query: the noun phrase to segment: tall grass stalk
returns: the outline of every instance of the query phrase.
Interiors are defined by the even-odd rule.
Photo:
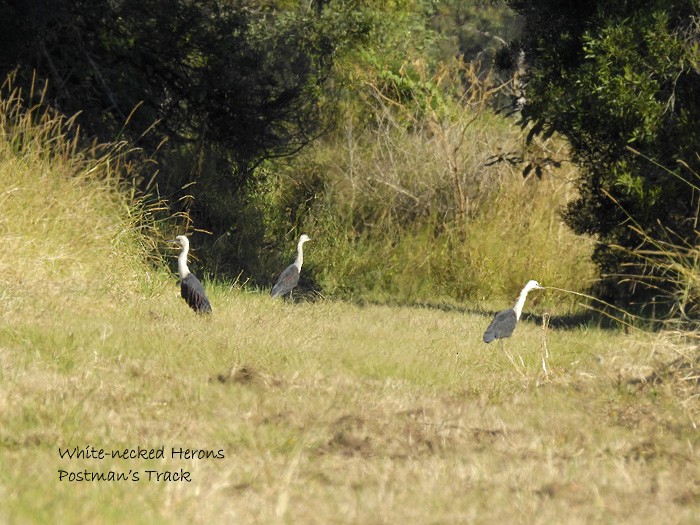
[[[21,90],[13,88],[11,76],[0,89],[0,203],[3,209],[0,231],[7,249],[0,262],[0,287],[5,305],[3,315],[20,314],[24,307],[32,307],[41,298],[51,304],[87,305],[94,298],[105,294],[116,301],[137,296],[159,287],[157,275],[147,269],[162,267],[158,238],[168,222],[167,209],[163,202],[138,193],[130,182],[138,168],[132,160],[133,149],[123,141],[110,144],[84,144],[74,118],[66,118],[43,105],[40,92],[36,103],[28,108]],[[30,93],[26,100],[37,100],[36,93]]]
[[[612,195],[608,194],[608,198],[625,213],[629,221],[629,228],[640,240],[639,247],[630,250],[620,246],[613,247],[626,253],[632,261],[625,265],[631,270],[620,276],[620,283],[629,283],[633,286],[642,286],[653,292],[652,307],[658,301],[659,311],[653,310],[647,313],[656,321],[662,321],[666,324],[680,323],[680,325],[697,329],[700,325],[700,230],[698,226],[700,222],[700,188],[694,181],[700,181],[700,175],[692,170],[686,163],[680,162],[693,179],[686,179],[666,167],[660,165],[632,148],[627,148],[666,171],[688,186],[688,191],[695,192],[697,205],[694,217],[686,218],[693,223],[694,239],[685,239],[675,233],[672,228],[659,223],[657,233],[652,234],[642,227]]]

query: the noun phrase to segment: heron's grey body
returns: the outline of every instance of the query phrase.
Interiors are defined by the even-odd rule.
[[[298,283],[303,262],[303,244],[311,239],[307,235],[303,234],[298,241],[297,252],[297,257],[295,261],[282,272],[271,291],[271,297],[276,298],[287,294],[291,294],[292,290],[296,287]]]
[[[187,257],[189,249],[189,241],[184,235],[180,235],[175,239],[183,248],[178,258],[178,270],[181,281],[181,296],[192,309],[198,313],[211,313],[212,309],[203,287],[201,283],[194,274],[190,273],[187,263]]]
[[[510,337],[512,334],[521,315],[522,311],[527,295],[530,290],[543,288],[537,281],[531,280],[526,285],[521,292],[514,307],[498,312],[483,335],[483,342],[489,343],[496,339]]]
[[[510,337],[516,325],[518,319],[517,318],[515,312],[511,307],[509,309],[498,312],[484,334],[483,338],[484,342],[489,343],[498,338]]]

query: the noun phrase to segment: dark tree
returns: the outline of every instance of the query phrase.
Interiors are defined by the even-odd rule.
[[[274,3],[245,0],[0,0],[0,77],[16,70],[15,83],[28,91],[34,77],[48,81],[46,102],[67,115],[77,114],[84,135],[108,142],[123,138],[143,149],[144,155],[158,160],[157,190],[174,205],[187,210],[198,228],[210,230],[216,235],[197,241],[205,250],[226,232],[235,232],[229,243],[218,243],[218,261],[231,263],[228,269],[214,263],[210,269],[239,271],[242,265],[235,253],[235,246],[252,246],[250,239],[234,237],[240,222],[255,222],[255,217],[243,217],[246,195],[256,167],[267,159],[292,155],[318,136],[324,127],[320,109],[323,88],[340,45],[351,40],[353,28],[336,13],[343,26],[330,24],[322,15],[325,2],[290,4],[280,10]]]
[[[563,213],[566,221],[577,233],[591,235],[602,241],[595,250],[594,258],[604,278],[600,292],[626,305],[636,301],[643,304],[656,296],[679,300],[678,293],[688,284],[683,275],[673,268],[658,239],[684,249],[698,245],[698,191],[692,189],[698,184],[700,140],[700,61],[698,53],[700,7],[696,0],[507,0],[526,21],[522,40],[510,44],[513,51],[524,50],[527,69],[523,125],[532,125],[532,134],[561,133],[571,143],[574,161],[582,168],[578,196]],[[687,264],[680,252],[679,265]]]
[[[3,51],[0,61],[0,75],[20,66],[20,80],[27,84],[35,69],[39,77],[49,80],[49,101],[68,115],[81,111],[80,121],[89,134],[109,141],[122,131],[135,139],[155,123],[157,132],[145,138],[156,144],[164,137],[179,144],[204,141],[222,148],[243,166],[262,157],[288,154],[308,142],[318,130],[316,87],[327,75],[334,44],[315,33],[313,24],[295,17],[281,18],[247,8],[245,2],[214,0],[65,0],[14,2],[0,1],[0,29]],[[138,106],[126,127],[127,116]]]

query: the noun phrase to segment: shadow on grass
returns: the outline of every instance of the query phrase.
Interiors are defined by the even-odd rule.
[[[593,311],[582,311],[578,312],[549,316],[548,328],[558,330],[571,330],[583,327],[587,327],[603,329],[619,329],[620,325],[617,321]],[[481,316],[490,321],[500,310],[496,310],[456,305],[444,303],[417,302],[385,301],[378,301],[362,299],[349,302],[359,307],[372,306],[380,306],[430,309],[456,313]],[[520,321],[542,325],[545,315],[524,312]]]
[[[456,304],[421,301],[403,301],[389,298],[380,300],[361,298],[352,299],[327,297],[318,292],[316,288],[300,281],[299,287],[295,288],[292,303],[312,303],[327,300],[336,300],[349,303],[359,307],[378,306],[426,309],[481,316],[490,321],[500,310],[487,309],[476,306],[465,306]],[[582,310],[576,312],[554,315],[549,315],[548,328],[556,330],[572,330],[584,327],[610,330],[622,328],[622,324],[611,315],[589,310]],[[523,312],[520,322],[524,322],[542,325],[545,314],[536,314]]]
[[[571,330],[584,327],[605,330],[624,330],[637,329],[651,332],[673,328],[685,331],[691,331],[696,330],[697,322],[693,321],[684,324],[670,323],[668,319],[646,319],[633,312],[625,312],[619,309],[607,308],[603,310],[583,309],[576,312],[548,315],[548,328],[556,330]],[[352,304],[359,307],[372,306],[378,306],[428,309],[482,316],[491,320],[500,310],[487,309],[476,306],[466,306],[447,303],[412,301],[403,301],[394,299],[338,298],[328,297],[313,289],[295,290],[293,302],[299,303],[335,300]],[[520,321],[542,325],[545,314],[536,314],[524,312]]]

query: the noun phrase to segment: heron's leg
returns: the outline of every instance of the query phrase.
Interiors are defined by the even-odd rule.
[[[524,361],[519,353],[517,354],[521,363],[522,368],[517,364],[513,356],[509,351],[505,349],[505,342],[506,341],[502,340],[502,347],[506,355],[516,370],[521,376],[525,377],[524,368],[525,370],[525,365]]]

